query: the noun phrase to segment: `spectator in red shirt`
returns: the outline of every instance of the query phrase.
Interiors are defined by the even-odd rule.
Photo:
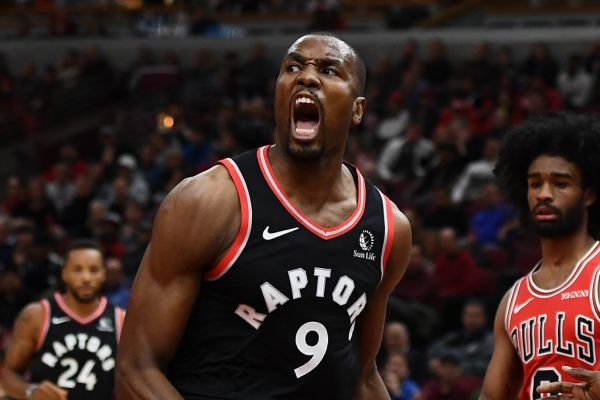
[[[457,321],[460,321],[460,313],[462,305],[466,299],[473,295],[477,292],[477,285],[480,273],[475,261],[469,252],[460,247],[457,238],[455,229],[447,227],[440,230],[438,235],[439,245],[441,250],[435,261],[434,271],[440,287],[440,316],[443,321],[442,327],[453,329],[458,328]]]

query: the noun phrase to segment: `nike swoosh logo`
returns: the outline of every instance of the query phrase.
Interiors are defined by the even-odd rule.
[[[267,226],[264,230],[262,234],[264,240],[272,240],[292,232],[298,229],[300,227],[296,227],[288,229],[275,232],[269,232],[269,226]]]
[[[65,322],[71,321],[69,317],[52,317],[51,322],[56,325],[61,324]]]
[[[533,298],[529,298],[529,299],[522,303],[518,305],[515,305],[513,312],[513,314],[517,314],[519,312],[528,304],[533,300]]]

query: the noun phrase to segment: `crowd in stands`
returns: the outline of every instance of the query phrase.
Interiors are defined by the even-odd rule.
[[[450,60],[442,41],[434,40],[421,50],[416,42],[407,41],[398,52],[368,63],[367,112],[361,125],[350,134],[346,157],[395,201],[411,221],[414,241],[408,271],[392,297],[379,365],[393,399],[467,399],[476,392],[493,348],[490,313],[514,279],[531,268],[539,256],[536,243],[518,222],[517,212],[506,203],[492,173],[500,141],[508,129],[529,117],[566,109],[590,113],[600,110],[600,45],[558,61],[544,43],[535,43],[526,59],[515,61],[510,48],[481,43],[466,60]],[[91,133],[63,143],[50,155],[7,176],[0,200],[0,329],[6,338],[18,311],[27,303],[53,290],[58,284],[62,253],[71,238],[94,237],[106,251],[108,273],[107,294],[112,302],[126,307],[129,287],[150,238],[152,219],[162,199],[180,180],[208,169],[218,160],[273,141],[273,95],[278,62],[267,57],[264,46],[257,43],[247,58],[230,51],[219,58],[207,50],[199,50],[194,65],[182,65],[176,52],[157,54],[150,48],[139,49],[137,61],[124,71],[114,69],[96,48],[68,52],[57,65],[41,66],[30,64],[14,75],[0,59],[0,130],[3,142],[34,135],[106,104],[117,104],[108,120]]]

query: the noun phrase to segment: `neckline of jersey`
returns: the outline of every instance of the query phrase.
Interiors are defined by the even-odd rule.
[[[542,260],[539,261],[530,272],[527,277],[527,283],[531,292],[541,297],[549,297],[561,291],[570,285],[579,275],[590,260],[600,252],[600,246],[598,246],[600,241],[595,241],[582,257],[578,261],[567,278],[562,282],[553,288],[545,289],[538,286],[533,279],[533,274],[541,267]]]
[[[320,225],[313,221],[307,216],[289,199],[282,186],[275,175],[269,160],[267,152],[272,145],[260,147],[257,151],[257,155],[260,168],[265,179],[272,192],[292,217],[313,233],[324,239],[331,239],[344,234],[352,229],[358,222],[364,213],[366,201],[366,196],[365,181],[359,170],[355,167],[353,167],[357,177],[357,206],[351,215],[344,221],[333,227],[327,228]]]
[[[104,295],[100,298],[100,302],[97,308],[89,315],[84,317],[80,316],[73,310],[67,305],[64,299],[60,293],[57,292],[53,295],[58,305],[65,314],[78,323],[82,325],[85,325],[93,321],[99,317],[105,311],[107,304],[107,299]]]

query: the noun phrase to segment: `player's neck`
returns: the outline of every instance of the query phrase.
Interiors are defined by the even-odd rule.
[[[332,188],[336,188],[340,186],[343,178],[343,168],[342,157],[324,157],[319,161],[303,163],[295,161],[279,150],[282,149],[271,148],[269,152],[269,160],[277,178],[286,191],[291,191],[297,188],[302,188],[302,192],[313,197],[320,197],[320,194],[324,195],[332,193]]]
[[[556,269],[572,268],[589,250],[595,241],[587,232],[587,229],[582,229],[572,235],[558,238],[541,238],[542,258],[542,263],[543,267]]]
[[[72,311],[76,314],[81,317],[86,317],[90,315],[96,311],[100,303],[100,298],[98,297],[92,301],[84,303],[79,301],[68,292],[62,294],[62,298],[66,306]]]

